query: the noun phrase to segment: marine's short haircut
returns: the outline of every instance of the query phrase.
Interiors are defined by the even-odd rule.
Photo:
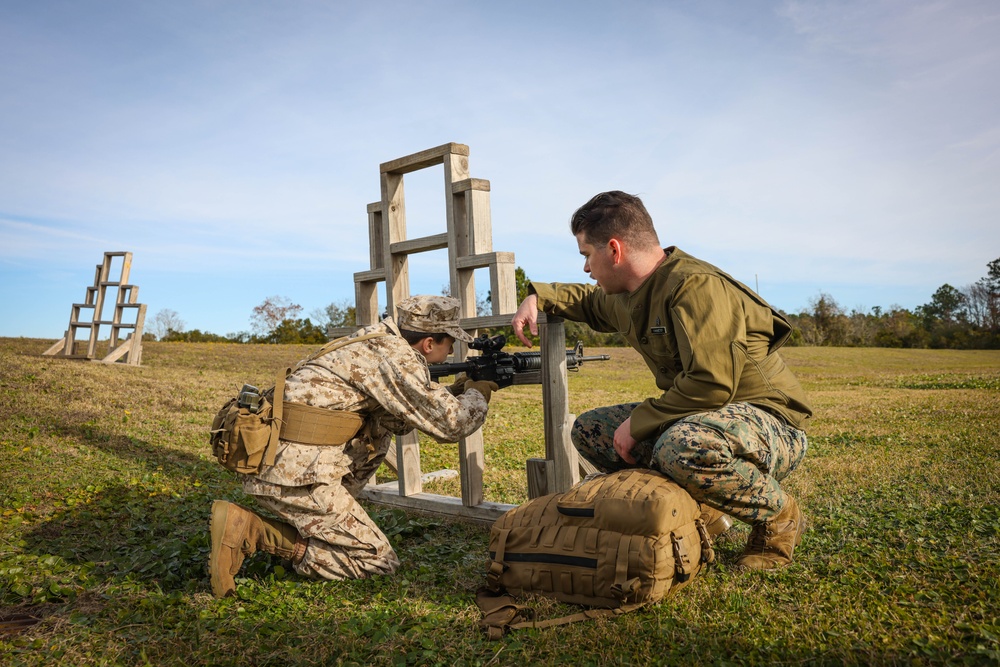
[[[618,238],[633,246],[644,245],[660,245],[651,217],[639,197],[620,191],[610,191],[598,194],[576,211],[571,218],[571,231],[575,237],[583,232],[586,242],[596,245],[606,244],[611,238]]]
[[[434,333],[420,332],[404,329],[400,329],[400,334],[408,344],[413,345],[417,343],[425,338],[430,337],[438,344],[442,343],[447,338],[453,338],[450,334],[444,333]]]

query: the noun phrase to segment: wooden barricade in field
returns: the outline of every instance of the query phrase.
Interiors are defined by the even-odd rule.
[[[84,359],[112,364],[118,362],[136,366],[141,363],[142,347],[142,337],[146,306],[138,302],[138,286],[128,283],[132,259],[132,252],[105,252],[102,263],[97,265],[93,286],[87,287],[84,302],[72,304],[68,329],[62,338],[45,351],[42,355],[59,355],[67,358]],[[97,348],[101,326],[110,327],[109,349],[106,355],[98,359]],[[109,288],[116,291],[111,320],[105,320],[103,315]],[[122,264],[117,280],[111,280],[113,267],[119,257]],[[76,341],[80,330],[88,331],[86,341]],[[126,313],[134,310],[134,319],[126,317]],[[80,353],[79,348],[84,345],[84,351]]]
[[[370,252],[370,270],[355,273],[357,326],[371,325],[379,320],[378,283],[385,283],[385,312],[394,313],[395,304],[410,296],[408,256],[447,248],[451,294],[462,300],[461,326],[475,335],[476,329],[508,326],[517,307],[516,298],[514,253],[493,251],[489,181],[469,177],[468,146],[450,143],[380,164],[381,201],[367,205]],[[422,479],[438,475],[444,471],[421,476],[417,431],[398,438],[395,451],[386,460],[397,471],[398,482],[368,485],[362,496],[381,504],[491,521],[513,506],[483,500],[484,449],[481,429],[458,443],[462,498],[423,493]],[[545,459],[528,461],[529,488],[533,494],[566,490],[579,479],[579,459],[569,437],[573,418],[568,412],[567,358],[563,320],[539,314],[542,359],[541,377],[544,417]],[[404,175],[441,164],[444,170],[446,232],[414,239],[407,238]],[[492,313],[486,316],[476,316],[475,270],[484,268],[489,272]],[[468,353],[467,345],[456,341],[454,360],[463,361]],[[330,332],[337,335],[349,334],[353,329],[344,328]]]

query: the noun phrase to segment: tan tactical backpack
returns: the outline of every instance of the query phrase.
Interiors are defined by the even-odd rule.
[[[477,591],[477,602],[485,615],[480,625],[493,640],[500,637],[506,629],[541,628],[607,615],[619,614],[659,600],[688,584],[704,564],[715,560],[710,537],[700,517],[700,506],[688,493],[664,475],[648,469],[633,469],[593,476],[564,493],[539,497],[507,512],[494,523],[490,536],[490,562],[486,586]],[[566,602],[598,608],[556,619],[534,621],[529,609],[515,603],[513,594],[536,593]]]

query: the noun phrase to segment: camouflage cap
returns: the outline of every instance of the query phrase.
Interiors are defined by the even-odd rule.
[[[418,295],[403,300],[397,306],[397,324],[399,328],[428,334],[439,333],[445,333],[456,339],[468,343],[474,341],[473,337],[463,330],[459,325],[460,311],[460,302],[456,299],[444,296]]]

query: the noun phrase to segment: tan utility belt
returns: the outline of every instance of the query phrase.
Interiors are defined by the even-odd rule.
[[[225,403],[214,418],[210,431],[210,441],[213,453],[221,464],[228,469],[243,474],[257,474],[262,465],[273,466],[279,445],[279,438],[300,444],[337,446],[349,442],[362,428],[364,421],[361,416],[351,412],[325,409],[283,400],[286,377],[314,359],[349,344],[387,335],[385,332],[379,331],[354,338],[345,337],[330,342],[295,366],[278,374],[270,402],[262,397],[251,413],[247,405],[241,405],[239,395]]]
[[[300,444],[313,445],[339,445],[350,441],[362,427],[364,421],[357,413],[313,407],[304,404],[282,401],[280,438]]]
[[[359,342],[388,335],[384,332],[375,332],[354,338],[344,337],[330,342],[292,368],[287,369],[279,375],[275,388],[275,400],[277,409],[273,412],[275,419],[280,422],[280,438],[301,444],[312,445],[338,445],[347,443],[356,435],[363,425],[363,419],[353,412],[325,409],[282,400],[277,404],[279,397],[283,396],[285,377],[309,362],[323,355],[352,343]]]

